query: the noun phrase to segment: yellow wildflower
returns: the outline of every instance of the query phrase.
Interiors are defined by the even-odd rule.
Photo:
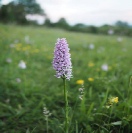
[[[21,50],[26,51],[30,49],[30,46],[26,46],[21,48],[23,49]]]
[[[76,84],[82,84],[80,85],[84,84],[84,80],[78,80],[77,79]]]
[[[118,97],[110,97],[106,106],[106,108],[110,108],[114,103],[118,103]]]
[[[88,81],[93,82],[95,80],[92,78],[88,78]]]
[[[111,70],[112,68],[110,65],[108,69]]]
[[[22,50],[25,51],[27,50],[27,47],[23,47]]]
[[[21,51],[21,48],[20,47],[16,47],[17,52],[18,51]]]
[[[22,45],[23,44],[20,43],[16,44],[16,47],[21,47]]]
[[[22,45],[21,43],[17,43],[19,44],[15,44],[15,48],[17,51],[21,51]]]
[[[34,52],[34,53],[38,53],[39,51],[39,49],[35,49]]]
[[[90,62],[88,64],[89,67],[93,67],[94,65],[94,63]]]
[[[109,99],[109,102],[113,104],[114,103],[118,103],[118,97],[113,97]]]
[[[33,53],[39,53],[39,49],[34,49],[30,52]]]

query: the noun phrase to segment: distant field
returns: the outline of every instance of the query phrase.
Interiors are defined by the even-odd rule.
[[[62,126],[63,128],[64,114],[64,103],[62,79],[58,79],[54,76],[55,72],[52,67],[53,54],[55,45],[57,38],[66,38],[69,44],[73,69],[73,78],[67,82],[69,105],[71,107],[70,112],[71,123],[70,124],[70,133],[132,133],[132,82],[130,78],[132,75],[132,39],[124,36],[104,35],[82,34],[84,33],[69,32],[58,29],[53,29],[42,27],[33,27],[9,25],[0,25],[0,76],[1,74],[0,83],[0,133],[47,133],[47,128],[45,118],[43,114],[43,108],[45,105],[52,114],[49,119],[48,133],[63,133]],[[106,107],[109,96],[114,97],[118,97],[119,101],[118,103],[113,105],[109,108]],[[80,80],[84,80],[84,97],[82,101],[79,98],[80,93],[78,89],[82,86],[77,81]],[[19,65],[23,62],[23,66]]]

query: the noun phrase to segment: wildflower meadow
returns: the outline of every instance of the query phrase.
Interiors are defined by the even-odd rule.
[[[80,33],[65,31],[60,29],[56,29],[41,27],[6,25],[0,24],[0,76],[1,74],[0,83],[0,133],[132,133],[132,37],[120,36],[111,34],[105,35],[96,35],[84,33]]]

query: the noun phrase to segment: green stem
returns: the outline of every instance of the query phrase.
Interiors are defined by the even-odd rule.
[[[65,107],[65,133],[68,133],[68,101],[67,96],[66,83],[66,78],[63,78],[64,89],[64,93]]]
[[[131,87],[132,83],[132,75],[131,77],[130,75],[128,88],[127,101],[129,107],[131,104],[132,98],[131,97],[131,93],[132,93],[131,89],[132,85]],[[125,110],[126,108],[128,115],[130,113],[130,109],[128,107],[127,109],[127,105],[126,107]]]
[[[46,121],[47,133],[48,133],[48,117]]]
[[[131,90],[132,78],[132,76],[130,76],[129,81],[128,90],[128,94],[127,94],[129,101],[130,99],[129,100],[131,93],[130,89]]]

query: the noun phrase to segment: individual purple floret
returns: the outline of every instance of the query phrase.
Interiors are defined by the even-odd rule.
[[[71,56],[69,52],[70,48],[69,50],[67,42],[65,38],[61,38],[63,39],[57,39],[57,42],[55,46],[54,55],[53,61],[52,64],[53,62],[53,67],[56,71],[56,75],[54,75],[58,78],[65,78],[70,80],[70,79],[72,76],[72,65],[70,56]]]

